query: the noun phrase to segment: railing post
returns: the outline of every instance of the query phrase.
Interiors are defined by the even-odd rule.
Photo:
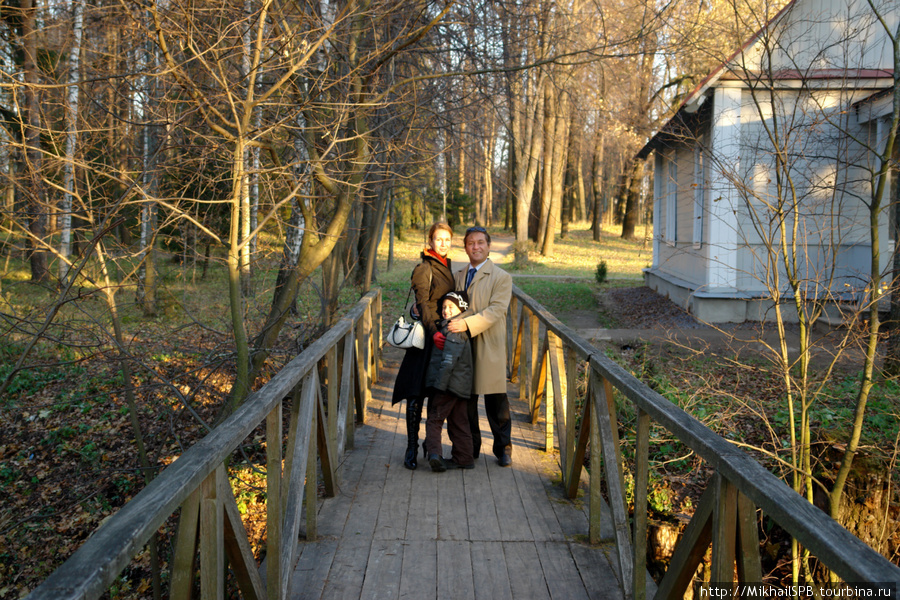
[[[634,534],[633,538],[634,554],[634,578],[633,587],[635,600],[644,600],[646,596],[646,562],[648,521],[647,504],[649,481],[649,435],[650,415],[638,407],[635,447],[634,512]]]
[[[521,310],[514,359],[514,364],[516,368],[516,378],[519,384],[518,388],[519,399],[527,401],[527,381],[529,377],[526,353],[526,345],[527,327],[525,323],[527,308],[523,305]]]
[[[735,561],[737,492],[736,487],[717,471],[711,484],[715,486],[715,501],[713,507],[712,546],[712,552],[710,582],[724,584],[730,589],[733,582]]]
[[[339,424],[338,435],[339,446],[338,450],[341,455],[344,450],[354,448],[354,427],[355,419],[354,410],[356,394],[355,390],[356,371],[353,360],[355,352],[355,329],[351,327],[343,340],[343,345],[339,407],[337,419]]]
[[[267,557],[266,562],[267,596],[268,600],[281,600],[281,586],[271,582],[281,582],[282,576],[280,554],[282,534],[283,518],[282,459],[283,402],[278,402],[266,418],[267,492]],[[294,393],[293,405],[299,402],[299,393]]]
[[[574,349],[570,347],[566,351],[566,373],[565,416],[565,432],[566,444],[560,450],[564,464],[563,477],[567,477],[572,472],[576,448],[576,411],[577,387],[577,357]]]
[[[315,540],[317,536],[317,481],[318,411],[318,402],[315,402],[312,417],[310,421],[306,473],[305,495],[306,513],[306,540]],[[316,395],[319,393],[317,388]]]
[[[225,563],[224,548],[224,511],[222,502],[218,495],[221,480],[225,479],[224,465],[220,465],[201,482],[200,520],[200,566],[201,600],[224,600]]]
[[[518,300],[514,294],[511,298],[507,313],[507,354],[508,360],[507,371],[507,375],[511,382],[515,383],[515,372],[517,355],[517,351],[516,347],[517,343],[518,317]]]
[[[565,449],[568,445],[566,424],[568,416],[567,411],[567,395],[568,381],[566,376],[565,365],[561,340],[556,334],[548,329],[547,334],[547,361],[549,365],[549,376],[547,384],[545,451],[552,451],[554,439],[554,430],[557,411],[562,415],[562,428],[559,433],[562,462],[565,463]]]
[[[338,342],[328,351],[327,358],[327,411],[328,417],[326,434],[332,442],[337,442],[338,424],[338,405],[341,387],[340,380],[340,363],[339,361],[341,354],[339,350],[343,342]]]
[[[616,542],[617,552],[625,599],[630,600],[633,596],[632,590],[634,566],[627,512],[625,506],[624,478],[621,468],[621,460],[616,426],[614,402],[612,396],[612,387],[606,379],[593,371],[594,382],[593,407],[594,422],[596,420],[602,447],[603,463]],[[594,453],[592,449],[592,471],[597,468],[593,462]]]
[[[601,530],[603,501],[602,497],[601,468],[603,457],[599,426],[595,414],[597,408],[591,392],[595,384],[595,377],[592,375],[588,398],[586,400],[582,427],[589,427],[590,436],[589,505],[589,542],[596,545],[602,541],[602,534]]]
[[[364,326],[361,319],[357,326],[356,339],[356,351],[354,363],[356,378],[356,413],[357,422],[364,424],[366,419],[367,406],[370,399],[370,391],[368,381],[368,374],[366,353],[367,341],[368,339],[364,331]]]
[[[376,358],[377,350],[375,343],[374,328],[374,302],[369,304],[364,313],[362,318],[365,336],[365,340],[366,352],[365,361],[368,381],[374,384],[377,380]]]
[[[510,360],[509,373],[510,383],[519,383],[519,395],[520,399],[524,397],[524,386],[523,363],[525,362],[522,358],[524,331],[523,321],[525,313],[524,305],[521,314],[518,318],[518,325],[516,334],[513,338],[513,345],[510,352]]]
[[[759,539],[756,515],[756,508],[752,501],[738,490],[737,498],[738,540],[737,551],[739,556],[738,565],[738,577],[740,581],[749,582],[762,582],[762,572],[759,548]]]
[[[530,407],[534,407],[534,400],[537,393],[535,389],[533,380],[538,369],[539,337],[539,333],[540,323],[537,315],[529,310],[529,364],[530,374],[528,378],[527,387],[525,399]]]
[[[539,355],[539,357],[532,374],[533,381],[532,386],[532,395],[530,405],[531,412],[530,422],[535,425],[539,419],[539,410],[541,405],[545,400],[547,389],[547,379],[549,348],[549,337],[553,333],[547,330]]]
[[[171,572],[170,595],[170,600],[188,600],[191,596],[191,591],[193,587],[198,536],[200,497],[200,490],[198,486],[182,504],[175,549]]]
[[[377,381],[383,369],[383,355],[382,351],[383,343],[383,339],[382,335],[383,331],[383,293],[379,287],[374,301],[375,305],[375,323],[374,332],[376,364],[375,366],[376,372],[375,382]]]

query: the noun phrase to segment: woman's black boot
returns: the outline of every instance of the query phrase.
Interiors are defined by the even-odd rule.
[[[422,399],[416,400],[407,400],[406,419],[408,443],[404,463],[404,467],[414,471],[417,467],[418,438],[419,426],[421,421],[422,407]]]
[[[417,467],[417,454],[418,446],[407,447],[404,463],[404,467],[411,470],[415,470]]]

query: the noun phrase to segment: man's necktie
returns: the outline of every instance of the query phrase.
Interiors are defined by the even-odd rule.
[[[470,267],[468,270],[466,282],[466,289],[467,291],[471,283],[476,272],[476,270],[474,267]]]

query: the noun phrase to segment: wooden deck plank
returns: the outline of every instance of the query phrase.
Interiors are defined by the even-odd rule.
[[[406,541],[404,545],[404,551],[399,594],[400,600],[437,600],[437,543],[433,541]]]
[[[390,437],[390,452],[387,459],[387,475],[383,488],[382,508],[379,512],[375,535],[375,539],[384,540],[395,539],[405,539],[409,512],[409,500],[411,489],[413,472],[402,466],[406,445],[405,403],[399,403],[384,412],[384,417],[394,424]]]
[[[318,600],[321,596],[330,572],[339,541],[335,539],[325,539],[314,542],[301,544],[301,552],[297,565],[291,575],[292,579],[290,589],[292,598],[296,600]]]
[[[540,560],[534,542],[503,542],[504,555],[506,559],[513,598],[535,600],[550,600],[546,580],[540,567]]]
[[[459,469],[442,473],[434,473],[433,475],[438,478],[437,501],[435,506],[438,512],[438,534],[440,540],[456,540],[460,541],[469,539],[469,527],[466,509],[466,499],[464,489],[464,483],[465,473]]]
[[[520,429],[528,446],[538,449],[531,455],[540,470],[544,486],[552,507],[567,539],[582,535],[587,531],[589,519],[589,503],[583,500],[588,492],[589,476],[587,470],[582,470],[579,489],[583,490],[585,495],[573,500],[567,498],[559,480],[560,466],[558,450],[551,452],[544,452],[539,449],[543,443],[543,432],[540,426],[533,426],[529,423],[522,423]],[[610,510],[604,501],[601,519],[601,538],[613,540],[613,529]]]
[[[410,541],[417,540],[434,541],[438,539],[438,511],[436,510],[438,494],[438,485],[440,481],[440,474],[431,472],[427,462],[423,458],[420,451],[418,462],[420,466],[412,472],[411,491],[409,506],[409,514],[406,539]]]
[[[371,538],[363,538],[359,536],[349,535],[340,540],[325,587],[321,595],[322,600],[343,600],[347,598],[360,598],[366,573],[371,544]],[[305,586],[305,582],[297,582],[301,586]]]
[[[541,476],[541,471],[538,465],[539,459],[534,451],[523,452],[513,471],[516,475],[517,484],[535,541],[566,541],[555,512],[549,501]]]
[[[477,459],[475,469],[466,472],[464,480],[465,498],[470,535],[472,540],[490,541],[501,539],[501,531],[498,516],[493,497],[486,497],[483,491],[490,487],[490,480],[488,474],[490,467],[486,458],[482,456]],[[495,464],[492,468],[499,468]]]
[[[365,577],[360,597],[375,600],[396,600],[399,596],[400,582],[404,550],[402,541],[396,540],[377,540],[372,544],[368,560]]]
[[[491,541],[493,542],[472,542],[471,551],[475,600],[513,600],[509,576],[509,571],[501,542]]]
[[[578,569],[573,560],[572,553],[567,543],[551,542],[537,542],[536,546],[544,575],[547,581],[547,587],[553,600],[588,600],[588,595]]]
[[[374,442],[374,430],[370,428],[362,428],[356,434],[354,451],[341,459],[342,461],[341,481],[338,492],[334,498],[320,499],[318,503],[319,509],[318,527],[320,536],[324,537],[331,536],[340,537],[343,533],[353,502],[356,496],[364,469],[368,452]]]
[[[570,543],[570,550],[588,594],[591,600],[620,600],[624,598],[619,580],[615,572],[614,561],[615,545],[612,543],[594,546],[578,543]],[[648,598],[652,597],[648,592]]]
[[[437,600],[471,600],[474,596],[472,561],[469,543],[462,541],[438,541],[437,546]]]

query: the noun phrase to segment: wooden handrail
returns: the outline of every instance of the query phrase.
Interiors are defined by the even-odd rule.
[[[287,598],[290,572],[295,556],[306,476],[317,453],[317,444],[324,449],[322,464],[327,488],[333,493],[337,462],[348,440],[352,444],[352,429],[346,426],[356,412],[357,421],[363,421],[371,380],[376,377],[381,339],[380,325],[381,291],[377,288],[367,294],[329,330],[272,377],[268,383],[248,397],[231,416],[184,453],[129,502],[113,515],[62,565],[28,596],[29,600],[75,600],[96,598],[104,593],[130,561],[175,511],[182,507],[170,592],[171,597],[189,597],[198,545],[200,555],[201,589],[204,597],[214,597],[224,584],[224,554],[228,557],[245,598]],[[268,531],[267,580],[279,582],[275,589],[266,590],[258,571],[222,464],[259,424],[266,424],[267,440],[277,435],[278,443],[267,443]],[[282,474],[281,404],[286,397],[294,397],[287,451]],[[330,387],[326,403],[321,397],[317,366],[326,359]],[[315,519],[315,509],[307,511],[307,519]]]
[[[641,382],[514,286],[509,319],[510,379],[519,382],[523,400],[528,401],[534,423],[543,407],[549,448],[554,443],[553,430],[557,428],[563,484],[571,498],[576,494],[587,443],[591,439],[591,465],[603,464],[626,598],[645,598],[648,460],[649,419],[653,420],[713,467],[715,474],[703,499],[680,541],[656,598],[681,598],[709,544],[713,546],[713,582],[730,583],[735,565],[744,581],[760,581],[756,515],[757,506],[846,582],[900,584],[900,569],[795,492],[755,460]],[[618,443],[613,388],[635,406],[638,417],[636,446],[634,538],[628,523],[622,483],[622,454]],[[590,385],[582,416],[582,434],[576,438],[574,430],[576,390],[563,382],[577,366],[575,356],[589,368]],[[592,496],[590,538],[595,542],[599,537],[599,505]],[[600,473],[591,473],[591,494],[599,494]]]

